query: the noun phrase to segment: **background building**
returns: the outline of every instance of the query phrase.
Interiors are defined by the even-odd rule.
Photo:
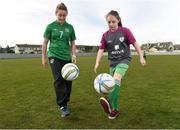
[[[152,52],[153,52],[160,51],[158,52],[163,51],[173,51],[174,49],[173,43],[171,42],[160,42],[156,43],[152,43],[142,44],[141,49],[145,51]]]
[[[42,53],[42,48],[41,50],[42,46],[43,45],[37,45],[23,44],[16,44],[14,48],[14,52],[17,54],[38,54]]]

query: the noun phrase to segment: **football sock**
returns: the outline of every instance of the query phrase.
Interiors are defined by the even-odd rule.
[[[110,104],[111,104],[112,109],[114,109],[118,110],[119,108],[119,104],[118,106],[119,101],[119,97],[120,85],[120,81],[119,80],[115,80],[115,84],[114,89],[111,93],[110,92],[108,96]]]

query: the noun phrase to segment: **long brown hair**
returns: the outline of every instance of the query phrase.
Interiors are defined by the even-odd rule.
[[[113,10],[112,10],[106,15],[106,19],[109,15],[112,15],[116,17],[119,21],[118,26],[122,27],[122,24],[121,19],[118,12]]]

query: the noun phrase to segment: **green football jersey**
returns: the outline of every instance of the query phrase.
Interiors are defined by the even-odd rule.
[[[76,38],[74,29],[72,25],[66,22],[62,25],[59,22],[55,21],[54,21],[46,27],[46,29],[44,33],[44,38],[49,39],[50,41],[49,47],[48,50],[48,57],[55,57],[59,58],[63,60],[71,60],[71,41],[74,41]]]

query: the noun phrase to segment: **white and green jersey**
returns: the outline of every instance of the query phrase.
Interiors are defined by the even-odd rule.
[[[62,25],[59,22],[55,21],[54,21],[46,27],[46,29],[44,33],[44,38],[49,39],[50,41],[50,43],[48,51],[48,57],[55,57],[64,60],[71,60],[71,41],[77,40],[76,39],[75,32],[73,26],[70,24],[66,22]]]

